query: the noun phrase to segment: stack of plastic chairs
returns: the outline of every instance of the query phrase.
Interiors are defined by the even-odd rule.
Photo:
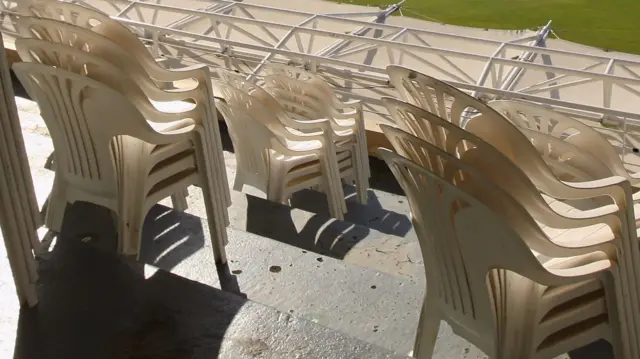
[[[134,74],[143,71],[161,88],[184,94],[176,100],[167,99],[153,105],[173,112],[182,108],[192,108],[188,102],[195,100],[189,98],[193,91],[205,94],[209,102],[205,106],[207,116],[215,119],[204,124],[208,140],[206,145],[210,147],[207,153],[215,167],[214,175],[218,177],[215,190],[217,195],[225,198],[227,207],[232,204],[227,180],[223,154],[211,85],[209,68],[204,65],[195,65],[178,69],[169,70],[159,64],[131,29],[112,19],[104,13],[75,4],[53,0],[37,0],[19,5],[19,11],[25,15],[16,20],[21,36],[38,38],[56,42],[65,42],[72,46],[79,46],[120,66]],[[195,86],[177,91],[178,82],[186,80],[195,81]],[[186,209],[186,201],[174,195],[174,206],[178,209]],[[223,221],[228,224],[228,217]]]
[[[427,288],[412,356],[422,359],[431,358],[441,320],[445,320],[457,334],[465,338],[492,358],[551,358],[600,339],[612,342],[617,359],[631,357],[626,350],[624,318],[620,280],[614,241],[581,246],[565,247],[551,242],[521,204],[462,158],[457,158],[403,131],[388,129],[386,133],[398,151],[405,154],[421,154],[429,165],[425,167],[408,158],[383,149],[378,152],[389,166],[406,193],[412,212],[412,220],[417,233],[424,259]]]
[[[618,257],[623,293],[623,304],[619,309],[628,321],[622,324],[628,337],[623,340],[633,358],[638,356],[638,288],[637,284],[639,256],[631,187],[624,177],[613,177],[608,168],[571,142],[545,133],[524,133],[492,108],[456,89],[438,80],[412,70],[391,66],[387,69],[392,83],[399,91],[403,99],[418,106],[391,99],[385,99],[385,103],[397,125],[403,129],[457,158],[471,158],[473,167],[503,189],[518,188],[515,193],[526,191],[525,187],[514,185],[528,178],[532,188],[556,199],[577,199],[610,197],[609,206],[588,211],[579,215],[602,215],[602,211],[608,209],[616,214],[617,219],[610,222],[610,233],[617,238]],[[509,195],[517,198],[528,212],[535,217],[540,214],[540,203],[536,206],[514,194],[513,189]],[[588,244],[593,238],[582,238],[576,237],[563,239],[563,245]],[[504,161],[499,165],[483,158],[498,158],[495,153],[500,153]],[[569,226],[567,221],[553,221],[549,226]],[[562,182],[563,176],[570,178],[575,182]],[[511,176],[515,168],[522,176]],[[505,169],[510,167],[506,163],[511,163],[509,174],[505,176]],[[575,228],[580,227],[579,223],[574,223]],[[492,148],[493,154],[485,149]],[[414,160],[418,153],[412,153]]]
[[[341,101],[328,83],[318,76],[303,69],[291,66],[274,64],[270,64],[266,68],[271,74],[264,78],[266,88],[285,90],[285,93],[294,94],[313,100],[320,104],[320,113],[315,115],[330,119],[333,129],[337,132],[349,134],[357,152],[357,158],[360,162],[358,166],[361,173],[361,182],[367,181],[370,176],[370,171],[368,159],[368,150],[362,106],[358,100],[346,101]],[[366,195],[364,201],[366,202]]]
[[[607,168],[611,174],[627,178],[635,188],[640,186],[640,173],[634,173],[626,168],[619,154],[609,141],[598,131],[577,119],[538,104],[521,100],[495,100],[487,104],[502,114],[522,131],[526,133],[540,133],[552,136],[579,148],[582,152],[590,155],[592,163],[598,163]],[[636,192],[633,200],[640,200],[640,192]]]
[[[230,204],[230,200],[215,109],[213,101],[209,73],[206,67],[186,71],[181,75],[199,80],[197,86],[191,89],[166,91],[157,86],[163,81],[174,81],[181,78],[169,70],[149,71],[152,66],[143,66],[139,60],[145,55],[131,56],[134,51],[130,48],[124,49],[108,38],[87,28],[55,20],[22,15],[16,23],[23,35],[36,38],[19,40],[21,55],[24,60],[56,67],[97,79],[120,93],[124,93],[153,129],[160,133],[170,133],[185,128],[193,128],[199,139],[192,144],[197,147],[188,151],[195,151],[204,157],[198,157],[196,170],[200,176],[197,180],[186,181],[183,186],[172,186],[176,191],[172,195],[180,210],[187,206],[183,198],[177,202],[176,197],[184,197],[188,186],[194,184],[199,185],[205,192],[208,219],[217,262],[225,262],[223,244],[226,244],[228,220],[227,208]],[[84,200],[104,205],[113,209],[116,205],[101,198],[79,191],[78,197],[71,198],[56,194],[65,187],[74,188],[73,181],[64,181],[65,174],[61,173],[61,179],[54,186],[47,215],[47,224],[51,229],[59,230],[67,201]],[[131,208],[137,217],[126,223],[126,228],[121,226],[122,250],[129,254],[138,253],[141,221],[138,208]],[[62,6],[67,19],[97,18],[110,21],[121,27],[103,14],[73,4],[45,1],[34,4],[46,5],[46,9],[53,11]],[[145,155],[143,150],[139,155],[161,158],[156,164],[167,165],[167,161],[182,156],[182,145],[176,147],[167,143],[159,146]],[[181,167],[176,164],[163,169],[162,175],[148,166],[142,166],[136,171],[130,170],[132,178],[144,178],[145,174],[138,172],[148,169],[156,176],[165,176]],[[181,111],[164,112],[157,109],[163,103],[180,103]],[[63,163],[68,156],[86,156],[81,149],[76,153],[56,154],[56,163]],[[114,75],[111,79],[102,69],[110,65],[125,77]],[[82,61],[102,64],[88,72]],[[58,136],[58,148],[65,140],[63,134]],[[146,48],[129,32],[145,52]],[[158,79],[161,73],[169,74],[162,79]],[[75,47],[77,52],[72,55],[68,53]],[[106,190],[105,196],[109,197],[114,194]],[[156,78],[149,77],[149,72],[154,72]],[[74,175],[93,175],[85,172]],[[51,113],[47,124],[52,124]],[[53,86],[48,91],[55,91],[57,87]],[[115,171],[125,170],[123,165]],[[91,23],[87,20],[80,23]]]
[[[319,120],[305,123],[305,130],[315,129],[315,132],[299,132],[284,124],[296,126],[296,121],[288,117],[284,110],[276,107],[277,103],[265,104],[265,98],[257,97],[251,90],[257,91],[251,84],[243,84],[227,76],[228,82],[213,82],[224,102],[218,100],[217,104],[227,123],[234,146],[238,169],[235,182],[238,191],[246,184],[266,192],[268,200],[287,203],[293,193],[306,188],[320,189],[326,193],[331,215],[341,220],[345,210],[341,179],[352,180],[355,175],[354,162],[351,148],[338,146],[334,143],[331,128],[328,120]]]

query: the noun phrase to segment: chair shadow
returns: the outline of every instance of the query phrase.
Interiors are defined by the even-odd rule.
[[[174,210],[162,205],[155,205],[149,212],[144,222],[142,244],[140,252],[140,259],[146,263],[167,271],[171,271],[179,264],[205,247],[205,242],[210,240],[210,236],[205,231],[201,218],[190,214]],[[232,274],[228,264],[215,266],[221,288],[226,291],[247,297],[240,289],[236,275]]]
[[[247,300],[205,285],[183,279],[163,271],[158,271],[146,279],[144,265],[123,259],[89,244],[82,243],[79,238],[62,235],[48,259],[41,261],[39,270],[40,278],[38,289],[39,303],[35,308],[22,308],[18,322],[17,336],[14,354],[15,359],[47,358],[54,359],[80,358],[105,359],[172,359],[194,357],[218,357],[225,333]]]
[[[590,344],[578,349],[572,351],[568,353],[569,359],[614,359],[613,351],[611,345],[607,341],[603,340],[598,341]]]
[[[205,233],[201,218],[183,212],[175,211],[163,205],[155,205],[149,212],[144,222],[139,260],[144,263],[170,272],[179,264],[205,247],[205,241],[209,241],[209,235]],[[117,233],[111,212],[105,208],[85,202],[77,202],[67,207],[62,231],[58,238],[70,237],[90,238],[89,243],[107,252],[116,253],[117,249]],[[216,266],[219,283],[223,290],[245,296],[240,290],[237,277],[231,273],[228,265]]]
[[[246,231],[264,237],[294,246],[308,251],[338,259],[343,259],[356,244],[368,236],[370,232],[367,228],[354,226],[345,222],[338,221],[326,216],[315,214],[309,219],[301,230],[297,229],[293,219],[293,208],[252,196],[246,194],[247,200],[246,223]]]
[[[345,184],[344,189],[348,211],[345,214],[344,221],[366,227],[383,233],[400,237],[404,237],[412,228],[412,223],[406,215],[385,209],[373,191],[368,191],[368,199],[366,205],[358,203],[355,195],[356,191],[354,186]],[[291,200],[291,207],[298,208],[313,213],[329,213],[328,205],[325,194],[318,192],[309,190],[305,190],[294,194]]]

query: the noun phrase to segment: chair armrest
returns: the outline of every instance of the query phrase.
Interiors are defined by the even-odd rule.
[[[589,199],[604,196],[608,196],[614,199],[619,206],[621,204],[626,206],[631,199],[632,195],[632,186],[626,178],[619,176],[612,176],[607,178],[597,180],[582,182],[568,182],[560,181],[564,186],[562,193],[556,193],[550,194],[552,197],[566,199]]]
[[[188,140],[192,137],[193,132],[201,130],[200,126],[196,125],[195,123],[191,123],[190,125],[175,129],[160,132],[153,130],[147,131],[143,134],[137,133],[135,137],[141,140],[151,144],[158,145],[162,145],[174,143],[183,141]]]
[[[167,69],[156,63],[156,66],[150,66],[147,70],[154,80],[166,82],[173,82],[191,78],[202,79],[208,76],[208,66],[201,64],[194,65],[176,69]]]

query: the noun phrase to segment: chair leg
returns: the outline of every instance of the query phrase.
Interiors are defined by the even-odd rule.
[[[129,256],[135,256],[139,259],[142,235],[142,229],[146,213],[143,208],[144,197],[139,194],[144,192],[138,192],[137,196],[123,196],[120,201],[118,216],[119,250],[122,254]],[[125,197],[129,200],[124,200]]]
[[[413,351],[413,357],[420,359],[431,359],[433,354],[441,319],[437,306],[437,298],[433,295],[429,295],[428,290],[427,291],[420,316]]]
[[[242,192],[242,191],[244,187],[244,181],[240,172],[236,172],[233,188],[235,191]]]
[[[200,181],[204,199],[207,216],[207,220],[211,239],[214,258],[216,265],[223,265],[227,263],[227,259],[225,246],[227,237],[225,220],[223,217],[225,213],[221,212],[227,210],[225,200],[223,196],[216,197],[214,191],[215,187],[213,182],[209,175],[210,171],[208,169],[212,164],[208,162],[203,151],[205,147],[201,139],[197,145],[196,156],[197,163],[200,176]]]
[[[45,223],[46,227],[55,232],[60,233],[62,226],[67,203],[66,192],[66,185],[57,175],[54,179],[52,190],[49,196],[45,219]]]
[[[365,170],[365,161],[363,157],[367,155],[362,153],[359,147],[355,147],[353,152],[356,163],[353,166],[353,170],[355,171],[356,187],[356,197],[357,201],[361,204],[366,205],[368,201],[369,180],[367,176],[367,172]]]
[[[619,285],[620,279],[617,274],[610,273],[604,281],[606,300],[610,326],[612,332],[610,342],[613,348],[614,358],[631,358],[636,356],[632,354],[632,350],[630,346],[630,341],[635,340],[635,336],[630,333],[627,321],[630,319],[625,314],[625,305],[621,299],[622,295],[622,291]]]
[[[184,212],[188,207],[188,203],[186,199],[189,195],[188,189],[184,187],[184,189],[179,191],[175,193],[171,196],[173,207],[176,210]]]
[[[331,171],[335,171],[330,164],[330,160],[323,156],[321,162],[323,177],[325,192],[329,206],[329,211],[331,216],[339,220],[344,220],[344,215],[346,204],[342,205],[340,202],[341,199],[344,203],[344,195],[340,181],[333,182],[335,177],[331,176]],[[335,187],[340,186],[340,189]],[[340,193],[343,196],[340,198]]]

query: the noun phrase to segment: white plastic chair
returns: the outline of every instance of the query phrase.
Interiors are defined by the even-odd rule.
[[[199,185],[203,188],[216,263],[226,263],[223,239],[215,233],[214,207],[216,199],[209,190],[211,181],[203,143],[204,129],[193,119],[188,127],[185,122],[156,131],[144,117],[153,117],[152,106],[136,106],[126,98],[137,95],[134,91],[123,94],[86,76],[93,73],[108,74],[113,82],[126,82],[128,76],[106,62],[79,51],[75,54],[76,64],[85,63],[86,74],[78,74],[43,64],[25,62],[14,64],[13,69],[29,94],[38,104],[56,149],[56,173],[52,196],[52,203],[72,203],[76,201],[86,201],[109,208],[118,215],[119,250],[127,255],[139,254],[142,225],[149,209],[159,201],[189,185]],[[120,90],[130,90],[134,85],[128,84]]]
[[[307,84],[287,77],[271,75],[264,78],[266,91],[274,97],[287,111],[290,116],[300,122],[319,119],[328,119],[331,124],[334,141],[340,146],[353,146],[353,157],[356,163],[356,191],[358,203],[367,204],[370,172],[368,157],[368,151],[363,124],[361,126],[356,123],[350,125],[338,120],[339,115],[326,105],[326,101],[322,101],[318,93],[313,94],[315,89]],[[342,127],[336,123],[343,123]]]
[[[474,159],[474,165],[482,169],[485,174],[523,204],[533,214],[549,221],[549,216],[541,203],[536,204],[536,197],[530,192],[531,188],[526,184],[531,183],[538,189],[557,199],[573,199],[602,198],[612,199],[615,205],[586,211],[576,211],[576,217],[595,216],[617,213],[621,221],[614,231],[620,238],[627,239],[620,241],[622,256],[626,261],[620,265],[623,270],[621,274],[628,284],[629,301],[628,305],[634,319],[631,323],[630,333],[636,339],[638,334],[635,328],[640,322],[640,307],[636,298],[640,297],[636,281],[640,276],[640,250],[636,244],[637,238],[634,210],[632,204],[632,193],[630,185],[623,177],[610,177],[594,181],[570,183],[558,180],[526,140],[516,158],[510,157],[479,137],[421,108],[393,98],[384,98],[383,102],[398,126],[404,130],[457,157],[466,156]],[[573,222],[569,220],[554,220],[546,225],[556,228],[566,228]],[[411,158],[415,160],[421,154],[417,153]],[[572,224],[578,226],[579,221]]]
[[[334,153],[339,148],[342,152],[346,147],[351,149],[350,159],[354,163],[358,163],[358,153],[355,147],[351,146],[351,133],[342,133],[334,131],[329,120],[321,116],[310,115],[311,119],[303,116],[309,112],[304,100],[282,98],[278,100],[261,87],[239,75],[224,69],[220,68],[215,71],[223,81],[235,88],[248,94],[260,102],[271,112],[256,112],[254,116],[271,128],[275,127],[274,131],[281,131],[282,125],[286,127],[288,132],[299,134],[323,134],[333,139],[325,148],[328,158],[336,157]],[[366,199],[368,187],[368,181],[362,177],[358,167],[354,166],[353,176],[343,177],[344,180],[353,182],[355,178],[358,199],[360,203],[366,203]],[[344,198],[339,203],[344,213],[348,212],[341,184],[335,191],[338,198]],[[340,184],[340,178],[335,176],[331,183]],[[334,169],[331,173],[338,173]],[[363,196],[365,200],[361,200]]]
[[[117,44],[107,38],[87,29],[55,20],[31,17],[21,17],[17,22],[17,26],[25,36],[31,35],[38,39],[55,43],[61,43],[84,50],[109,61],[130,75],[137,84],[142,87],[152,100],[157,100],[153,105],[165,109],[171,113],[192,110],[195,103],[204,116],[196,116],[205,130],[206,138],[203,144],[207,146],[207,160],[211,165],[212,190],[218,198],[225,198],[226,207],[231,205],[230,195],[216,111],[214,106],[208,68],[204,67],[193,71],[193,75],[198,73],[198,85],[190,89],[161,91],[156,84],[150,82],[147,70]],[[226,239],[226,228],[229,222],[226,208],[214,211],[221,217],[218,226],[217,233]],[[174,208],[182,210],[186,209],[186,201],[187,189],[174,196]],[[167,121],[149,117],[148,121]]]
[[[627,178],[633,186],[640,186],[640,174],[631,172],[627,170],[619,155],[609,141],[593,128],[578,120],[538,104],[519,100],[498,100],[489,102],[490,106],[510,120],[513,124],[526,131],[540,132],[558,138],[575,146],[597,159],[608,168],[613,175],[621,176]],[[640,196],[639,192],[634,196]]]
[[[144,66],[151,77],[164,87],[166,86],[173,87],[172,83],[192,78],[196,80],[201,78],[200,70],[206,66],[200,64],[182,68],[169,70],[158,63],[147,48],[139,39],[134,30],[112,19],[106,14],[97,10],[81,5],[57,0],[37,0],[33,1],[25,1],[18,6],[18,11],[24,15],[55,20],[85,28],[106,37],[115,42]]]
[[[608,168],[596,158],[570,143],[558,139],[553,136],[526,130],[526,134],[489,106],[459,90],[439,80],[409,69],[393,65],[386,68],[392,83],[401,95],[403,100],[441,117],[483,139],[518,164],[529,177],[535,174],[542,181],[534,181],[539,189],[555,198],[576,199],[567,187],[575,187],[572,183],[604,178],[612,176]],[[571,182],[563,186],[558,179]],[[420,137],[420,133],[413,133]]]
[[[427,289],[419,323],[413,355],[421,359],[431,358],[441,319],[447,321],[455,333],[465,338],[492,358],[507,359],[551,358],[603,338],[612,343],[617,358],[626,358],[628,353],[620,339],[625,328],[620,325],[623,313],[618,311],[621,300],[615,245],[605,242],[583,247],[570,247],[556,245],[547,238],[527,212],[510,196],[462,161],[423,142],[414,152],[422,151],[437,165],[434,173],[388,150],[380,149],[379,154],[387,163],[407,195],[425,263]],[[551,257],[549,261],[541,261],[540,254]]]
[[[336,183],[335,178],[353,178],[354,174],[353,163],[349,149],[326,150],[327,144],[332,145],[330,138],[323,132],[313,134],[295,133],[291,132],[277,119],[277,115],[261,102],[247,93],[225,83],[215,81],[214,85],[226,102],[218,101],[218,107],[228,125],[235,149],[238,170],[234,188],[240,191],[245,184],[250,185],[265,192],[269,200],[286,203],[294,192],[307,188],[321,188],[327,194],[331,215],[339,219],[343,219],[343,208],[339,203],[345,199],[340,182]],[[338,172],[331,175],[331,171]]]
[[[180,92],[173,83],[190,79],[196,83],[193,87],[181,89],[187,93],[193,90],[205,93],[203,99],[208,99],[209,103],[205,106],[210,120],[203,123],[208,139],[204,142],[209,148],[207,154],[214,165],[214,173],[217,177],[216,184],[218,184],[217,193],[225,198],[227,207],[232,204],[229,190],[219,129],[208,67],[204,65],[197,65],[178,69],[168,70],[158,64],[137,37],[126,27],[106,15],[79,5],[51,0],[39,0],[22,10],[23,13],[44,17],[22,16],[16,20],[16,27],[23,37],[33,37],[53,42],[60,42],[86,50],[104,58],[131,73],[136,73],[142,70],[161,88],[173,88],[170,92]],[[187,108],[191,105],[183,101],[173,101],[167,108]],[[183,200],[179,208],[184,208],[187,202]]]
[[[265,76],[264,81],[267,87],[277,87],[288,90],[294,93],[305,95],[321,103],[324,115],[330,119],[334,130],[339,131],[343,131],[348,130],[353,132],[354,140],[357,146],[358,150],[364,158],[361,166],[366,178],[370,178],[370,172],[368,160],[368,150],[365,126],[361,103],[358,101],[343,102],[339,100],[332,88],[323,80],[317,76],[299,68],[273,64],[267,68],[274,74]]]

